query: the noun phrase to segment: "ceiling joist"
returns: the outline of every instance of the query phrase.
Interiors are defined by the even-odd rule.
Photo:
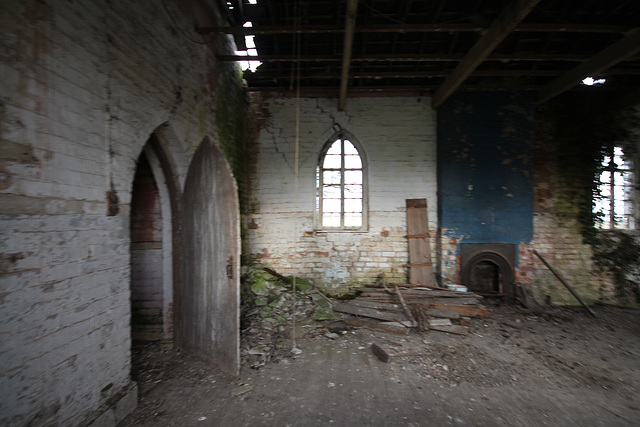
[[[329,25],[311,25],[297,28],[287,25],[282,26],[237,27],[207,27],[199,28],[198,32],[203,35],[229,34],[234,35],[275,35],[300,34],[328,34],[343,33],[346,28]],[[470,24],[439,24],[435,25],[423,24],[402,24],[400,25],[362,25],[355,28],[355,33],[444,33],[467,32],[480,32],[485,31],[487,27]],[[587,33],[625,33],[633,28],[629,26],[608,25],[565,24],[520,24],[513,32],[538,32]]]
[[[434,108],[439,107],[489,55],[513,30],[531,11],[541,0],[518,0],[509,4],[493,23],[489,29],[471,49],[464,58],[436,91],[433,98],[432,103]]]
[[[349,71],[352,55],[354,34],[356,23],[358,0],[349,0],[347,6],[343,53],[339,101],[338,111],[343,111],[345,107],[349,76]]]
[[[461,61],[466,57],[462,54],[450,53],[426,54],[368,54],[363,56],[357,55],[352,55],[351,62],[384,62],[388,61],[401,62],[456,62]],[[338,62],[342,60],[338,55],[303,55],[299,56],[291,55],[259,55],[250,57],[239,55],[218,55],[217,59],[221,61],[233,61],[233,62],[250,60],[264,62],[307,62],[311,63],[334,62]],[[497,61],[506,63],[514,61],[546,61],[581,62],[588,60],[591,55],[581,54],[551,54],[523,53],[521,54],[493,54],[488,56],[484,61]]]
[[[303,93],[321,88],[336,99],[339,108],[343,108],[349,97],[363,94],[408,93],[421,87],[433,96],[434,107],[440,105],[453,93],[461,89],[476,89],[536,90],[542,99],[574,86],[585,75],[604,69],[612,87],[640,88],[640,53],[632,48],[640,43],[629,37],[640,21],[640,8],[637,1],[626,0],[611,7],[611,0],[477,0],[473,2],[454,2],[450,0],[415,0],[403,1],[381,0],[320,0],[312,2],[300,2],[292,0],[268,0],[250,4],[243,0],[243,14],[236,19],[229,20],[227,26],[212,27],[203,22],[198,30],[206,40],[214,41],[219,34],[233,35],[240,42],[247,36],[253,36],[258,56],[220,54],[218,61],[236,61],[246,66],[253,60],[263,63],[257,69],[244,71],[244,77],[250,90],[281,90],[292,87],[292,78],[297,80]],[[241,27],[247,21],[252,21],[252,27]]]
[[[538,96],[538,102],[542,103],[554,97],[578,84],[586,77],[599,74],[613,66],[637,54],[640,50],[640,27],[628,32],[627,36],[603,50],[588,60],[577,66],[540,89]]]

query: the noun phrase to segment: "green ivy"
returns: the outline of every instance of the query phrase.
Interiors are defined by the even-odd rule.
[[[637,95],[629,92],[608,91],[601,88],[591,88],[567,93],[548,103],[542,111],[543,120],[548,120],[551,143],[558,171],[558,215],[577,218],[581,224],[585,242],[591,244],[596,236],[597,225],[601,219],[593,213],[593,201],[598,189],[601,166],[604,156],[611,152],[616,145],[623,145],[625,152],[630,155],[636,144],[630,144],[632,135],[629,130],[633,119],[632,109],[637,101]]]
[[[580,225],[584,243],[593,247],[595,265],[613,276],[618,296],[628,296],[631,291],[639,298],[637,286],[630,278],[632,274],[640,265],[640,248],[633,238],[624,232],[602,232],[599,227],[603,219],[594,212],[594,201],[597,197],[604,156],[609,155],[615,146],[622,146],[626,156],[634,156],[638,142],[638,135],[632,131],[640,129],[639,117],[636,109],[639,104],[639,91],[625,91],[591,87],[565,93],[541,107],[539,113],[541,124],[556,164],[558,180],[556,190],[558,216],[562,220],[576,219]]]
[[[637,281],[640,276],[640,245],[636,239],[632,234],[619,230],[612,230],[599,233],[598,243],[594,247],[594,259],[599,267],[611,274],[616,288],[616,296],[623,300],[628,300],[634,298],[636,302],[640,302],[640,283]]]

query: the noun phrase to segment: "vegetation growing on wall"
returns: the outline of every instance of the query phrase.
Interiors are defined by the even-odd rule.
[[[558,179],[556,191],[558,216],[561,220],[577,219],[580,224],[584,242],[593,248],[595,264],[613,278],[618,296],[627,297],[633,292],[639,299],[638,287],[632,279],[640,266],[640,246],[628,232],[601,231],[598,227],[602,220],[594,211],[594,196],[598,195],[603,157],[610,154],[615,146],[622,146],[627,156],[633,156],[636,150],[638,134],[633,131],[640,128],[636,108],[638,101],[638,92],[609,90],[603,87],[566,93],[542,108],[542,115],[546,122],[555,159]]]
[[[219,144],[225,155],[230,163],[239,188],[239,196],[242,213],[246,192],[246,168],[244,162],[245,157],[244,146],[245,109],[246,102],[242,79],[242,72],[236,63],[218,63],[215,69],[216,95],[216,111],[215,111]]]
[[[598,234],[598,240],[594,247],[594,259],[597,265],[612,276],[616,289],[616,296],[623,301],[627,301],[640,302],[640,243],[637,237],[627,232],[620,230],[613,230]]]

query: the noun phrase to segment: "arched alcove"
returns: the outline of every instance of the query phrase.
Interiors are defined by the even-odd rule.
[[[471,291],[487,296],[504,296],[510,300],[514,298],[515,260],[515,245],[499,244],[466,244],[461,247],[461,283]]]
[[[172,193],[167,182],[165,169],[156,151],[158,149],[156,136],[152,133],[138,159],[132,186],[130,231],[131,235],[131,277],[130,281],[131,293],[131,340],[154,341],[164,341],[167,345],[173,342],[173,278],[174,255]]]

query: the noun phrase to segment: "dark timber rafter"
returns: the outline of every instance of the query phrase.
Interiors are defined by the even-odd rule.
[[[252,90],[277,90],[291,88],[292,68],[297,70],[303,89],[325,87],[325,92],[335,97],[339,108],[344,106],[347,97],[356,96],[356,88],[375,88],[384,92],[421,86],[433,96],[433,105],[437,107],[463,87],[481,87],[512,90],[516,87],[539,91],[551,89],[550,82],[563,83],[559,78],[584,62],[590,61],[578,70],[593,69],[593,58],[606,47],[614,44],[638,27],[640,12],[636,0],[626,0],[610,3],[605,0],[524,0],[461,2],[446,0],[365,0],[319,0],[312,2],[285,0],[269,0],[250,6],[243,0],[245,16],[230,19],[221,26],[207,26],[205,22],[196,30],[205,36],[228,34],[242,42],[242,35],[253,35],[259,54],[249,60],[263,62],[256,71],[246,70],[243,76]],[[640,51],[625,57],[621,63],[606,69],[606,74],[618,85],[637,87],[640,73]],[[247,56],[220,49],[216,51],[217,61],[247,62]],[[299,18],[290,10],[298,3],[302,12]],[[574,77],[567,77],[570,86],[580,81]],[[241,27],[246,20],[253,22],[253,27]],[[349,12],[349,1],[355,13]],[[205,37],[212,41],[218,37]]]
[[[440,106],[489,55],[507,35],[509,35],[541,0],[517,0],[510,4],[505,9],[492,24],[486,33],[480,38],[454,70],[436,91],[433,98],[433,107],[436,108]]]
[[[453,53],[447,53],[425,54],[420,53],[416,54],[369,54],[352,56],[351,62],[382,62],[386,61],[409,62],[439,62],[462,61],[464,58],[463,54]],[[484,61],[557,61],[580,62],[588,60],[591,56],[584,54],[574,54],[564,53],[560,54],[546,53],[517,53],[515,54],[493,54],[488,56]],[[329,62],[338,62],[342,60],[338,55],[303,55],[299,57],[294,55],[259,55],[250,58],[252,60],[266,62],[308,62],[312,63]],[[246,61],[248,57],[239,55],[218,55],[217,59],[221,61]]]
[[[199,28],[198,33],[205,35],[224,34],[243,35],[272,35],[297,33],[302,34],[326,34],[343,33],[345,29],[341,27],[327,25],[310,25],[299,28],[291,26],[268,26],[246,27],[207,27]],[[465,32],[480,32],[487,29],[483,26],[468,24],[403,24],[401,25],[369,25],[359,26],[355,29],[355,33],[442,33]],[[593,33],[624,33],[630,30],[630,26],[612,25],[559,24],[522,24],[512,30],[516,32],[530,32]]]
[[[349,74],[353,45],[353,41],[355,29],[358,3],[358,0],[349,0],[347,7],[344,42],[340,90],[338,111],[343,111],[345,106]]]
[[[538,102],[542,103],[569,89],[580,82],[582,79],[591,75],[600,73],[640,52],[640,27],[628,32],[627,36],[606,48],[588,60],[577,66],[540,89],[538,96]]]

